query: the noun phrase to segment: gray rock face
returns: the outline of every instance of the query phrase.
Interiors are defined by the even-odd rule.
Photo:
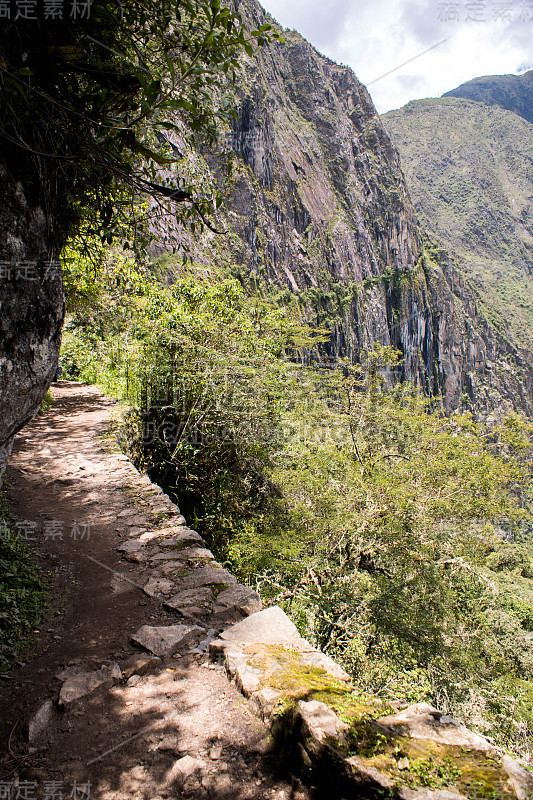
[[[57,251],[52,248],[44,210],[28,200],[22,185],[12,181],[4,167],[0,166],[0,480],[10,451],[13,436],[36,413],[57,369],[64,309],[62,278],[57,262]]]
[[[101,691],[105,691],[122,680],[122,673],[118,664],[113,662],[112,664],[103,666],[98,670],[91,672],[85,672],[73,675],[67,678],[60,690],[58,703],[61,707],[68,709],[80,701],[88,698]]]
[[[48,731],[53,722],[55,717],[58,713],[51,700],[47,700],[41,706],[31,717],[27,725],[27,737],[30,745],[35,745],[45,738]]]
[[[177,652],[180,648],[185,646],[193,639],[202,633],[202,629],[196,626],[179,625],[167,626],[155,626],[143,625],[136,633],[131,636],[132,640],[155,655],[161,657],[167,657],[172,655]]]

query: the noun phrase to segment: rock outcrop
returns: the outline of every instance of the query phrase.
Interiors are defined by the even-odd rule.
[[[47,221],[42,207],[28,200],[22,183],[13,181],[6,168],[0,165],[0,439],[0,480],[11,448],[14,434],[36,413],[57,369],[64,309],[61,271],[55,254],[50,245]]]
[[[323,790],[328,797],[391,798],[402,800],[525,800],[533,796],[533,777],[512,759],[495,750],[487,740],[425,702],[401,708],[359,691],[337,664],[300,637],[295,627],[279,607],[274,606],[254,614],[226,630],[210,646],[212,658],[223,660],[227,671],[270,728],[275,746],[287,765],[306,782]]]
[[[500,385],[506,383],[506,396],[515,396],[519,406],[532,412],[533,317],[533,218],[531,213],[533,140],[533,125],[511,112],[499,107],[454,97],[444,97],[414,101],[399,110],[389,112],[381,117],[400,152],[409,189],[422,225],[433,239],[440,242],[457,261],[453,274],[463,276],[460,283],[452,287],[450,267],[446,269],[448,282],[467,307],[468,315],[483,341],[485,352],[485,387],[489,392],[493,376]],[[475,383],[482,376],[478,370],[471,375]]]

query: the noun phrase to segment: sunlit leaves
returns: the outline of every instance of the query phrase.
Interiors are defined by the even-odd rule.
[[[181,155],[161,156],[162,141],[154,142],[154,132],[167,133],[179,128],[190,149],[215,147],[219,125],[231,119],[231,109],[219,103],[218,97],[238,68],[241,54],[280,36],[268,25],[248,32],[239,13],[212,0],[196,0],[116,3],[102,1],[92,5],[90,18],[58,25],[26,26],[5,21],[0,38],[1,83],[0,132],[14,146],[18,161],[23,161],[28,181],[37,181],[43,206],[53,208],[58,242],[81,226],[83,241],[88,245],[96,234],[107,244],[134,228],[130,242],[138,251],[147,243],[135,202],[144,192],[159,198],[158,189],[147,185],[144,176],[154,165],[172,167],[172,186],[183,191],[184,177],[181,171]],[[209,196],[201,180],[189,184],[188,193],[172,200],[174,216],[186,227],[193,219],[195,227],[202,228],[220,202],[218,190],[212,181]],[[113,213],[102,218],[102,205],[109,205]]]

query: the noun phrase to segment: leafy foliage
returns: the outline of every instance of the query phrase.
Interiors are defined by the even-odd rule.
[[[46,597],[43,577],[36,566],[32,555],[18,534],[8,512],[6,500],[3,493],[0,498],[0,672],[4,672],[27,641],[42,615],[44,609]]]
[[[144,276],[131,264],[116,258],[105,264],[92,291],[97,297],[96,306],[73,313],[62,356],[64,367],[129,399],[132,406],[125,444],[149,474],[176,498],[183,512],[239,577],[257,587],[266,601],[283,603],[305,636],[346,665],[361,688],[389,699],[432,700],[495,738],[527,755],[533,722],[526,702],[533,688],[531,545],[531,424],[514,414],[492,429],[467,414],[444,415],[437,401],[424,400],[409,384],[390,384],[399,364],[399,353],[377,345],[357,367],[304,369],[297,357],[299,347],[311,345],[313,334],[294,322],[289,309],[246,296],[234,281],[211,275],[208,282],[189,271],[168,288],[156,282],[153,269]]]
[[[169,288],[154,280],[152,271],[142,274],[122,256],[104,263],[96,281],[81,294],[77,290],[70,295],[75,311],[66,328],[61,359],[64,377],[79,377],[103,385],[106,391],[127,398],[133,407],[127,432],[129,449],[135,452],[139,466],[146,468],[154,479],[178,495],[182,509],[192,521],[200,515],[204,531],[216,538],[219,545],[232,534],[235,520],[252,508],[258,508],[272,489],[262,472],[282,440],[281,418],[286,396],[285,387],[293,380],[283,356],[286,350],[317,339],[318,335],[303,329],[288,313],[257,298],[249,299],[234,279],[197,280],[185,273]],[[76,266],[66,284],[75,285]],[[88,274],[82,265],[81,275]]]
[[[95,234],[108,243],[116,236],[133,234],[132,245],[142,244],[130,224],[137,219],[131,212],[139,195],[145,194],[180,205],[179,219],[192,224],[206,222],[220,201],[216,186],[203,175],[195,146],[209,147],[215,142],[217,126],[231,115],[223,96],[229,79],[236,77],[240,55],[276,36],[268,25],[248,33],[239,14],[215,0],[160,0],[146,4],[137,0],[126,3],[104,0],[92,4],[90,14],[68,19],[4,20],[0,37],[0,132],[3,159],[16,180],[23,180],[30,197],[44,203],[47,216],[54,215],[51,231],[60,247],[66,234],[75,232],[81,221],[84,242],[92,242]]]

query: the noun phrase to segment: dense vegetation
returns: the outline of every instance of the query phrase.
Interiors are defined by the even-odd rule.
[[[0,673],[4,672],[11,664],[15,654],[26,644],[42,615],[46,600],[46,590],[45,581],[37,566],[32,552],[21,536],[20,532],[10,514],[5,496],[0,492]]]
[[[216,0],[155,0],[151,2],[100,0],[95,3],[48,4],[30,3],[3,7],[0,31],[0,171],[2,175],[2,236],[6,261],[34,265],[40,280],[30,285],[18,276],[18,269],[4,269],[0,284],[0,304],[5,311],[2,330],[2,363],[7,364],[1,398],[17,390],[26,406],[16,426],[0,425],[2,444],[31,416],[57,366],[52,362],[63,314],[61,288],[51,267],[69,238],[96,259],[100,244],[119,238],[122,245],[142,252],[153,215],[171,213],[179,229],[188,232],[204,225],[211,228],[221,196],[215,180],[206,174],[200,150],[215,149],[221,127],[233,117],[228,95],[240,68],[240,58],[279,35],[267,24],[248,30],[238,12]],[[35,625],[41,587],[22,547],[7,533],[0,543],[0,667]],[[27,361],[28,385],[17,376]],[[42,361],[33,362],[36,349],[45,354]]]
[[[136,0],[123,3],[106,0],[92,4],[79,4],[64,16],[33,10],[26,19],[4,18],[0,34],[0,126],[1,158],[13,180],[22,182],[29,200],[42,207],[50,226],[46,238],[56,256],[68,236],[78,235],[86,247],[99,237],[108,243],[117,236],[137,249],[146,242],[146,208],[144,218],[138,203],[140,194],[153,199],[150,209],[170,213],[185,225],[208,225],[221,199],[215,182],[208,179],[196,149],[214,146],[219,125],[232,115],[226,96],[239,68],[239,56],[278,36],[267,24],[259,30],[247,30],[239,13],[221,5],[220,0],[157,0],[148,4]],[[91,5],[90,14],[83,11],[83,5]]]
[[[387,381],[400,357],[396,351],[378,346],[355,368],[340,363],[337,369],[303,368],[299,355],[321,334],[307,329],[284,305],[247,295],[234,280],[188,268],[169,287],[162,282],[158,263],[139,268],[123,257],[102,253],[99,270],[89,278],[83,262],[72,264],[68,283],[70,312],[61,360],[65,376],[93,381],[131,404],[123,441],[140,465],[176,499],[185,514],[241,579],[258,588],[267,602],[281,602],[306,636],[343,663],[361,686],[389,698],[430,700],[464,718],[503,745],[530,757],[533,729],[530,699],[533,695],[533,565],[531,497],[531,424],[514,414],[490,430],[467,414],[443,415],[437,400],[429,402],[404,383],[393,386]]]

